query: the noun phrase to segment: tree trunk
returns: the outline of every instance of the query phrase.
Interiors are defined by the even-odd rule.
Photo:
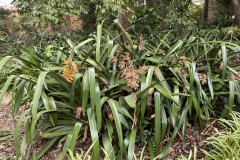
[[[65,33],[68,34],[72,33],[71,32],[71,20],[69,15],[65,17],[65,20],[67,25],[65,29]]]
[[[118,19],[120,23],[123,27],[123,28],[129,32],[130,31],[131,23],[130,21],[129,21],[131,17],[131,13],[127,12],[128,13],[124,13],[118,12]]]
[[[92,2],[90,2],[89,6],[89,10],[88,14],[85,14],[81,13],[80,16],[82,20],[83,24],[82,25],[82,29],[84,33],[89,34],[94,32],[95,30],[96,32],[96,28],[97,16],[95,11],[96,9],[96,3]]]
[[[225,7],[230,15],[235,17],[234,20],[236,25],[240,28],[240,4],[238,0],[216,0]]]
[[[118,17],[117,17],[119,22],[123,27],[130,35],[131,32],[131,23],[130,21],[132,13],[131,12],[127,12],[123,13],[119,11],[118,13]],[[125,36],[123,35],[122,34],[123,41],[126,42],[127,40]],[[129,3],[131,4],[128,6],[132,7],[133,5],[133,3]]]
[[[208,8],[208,12],[207,21],[209,21],[215,18],[215,13],[214,12],[216,5],[216,1],[214,0],[209,0]]]
[[[208,14],[208,10],[209,0],[205,0],[204,4],[203,13],[202,11],[201,25],[203,25],[207,20]]]

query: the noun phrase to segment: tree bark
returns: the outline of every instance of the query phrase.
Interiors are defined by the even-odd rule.
[[[214,12],[216,5],[216,1],[214,0],[209,0],[208,8],[208,12],[207,21],[209,21],[215,18],[215,12],[214,14],[215,10]]]
[[[131,31],[131,25],[132,25],[130,21],[132,13],[131,12],[127,12],[123,13],[120,11],[118,11],[118,17],[117,17],[119,22],[123,27],[130,35]],[[123,40],[126,41],[127,41],[127,39],[123,34],[122,36]],[[134,7],[132,6],[135,4],[131,3],[129,5],[130,7]]]
[[[207,20],[208,18],[208,6],[209,8],[208,4],[209,6],[209,0],[205,0],[204,2],[204,6],[202,14],[201,23],[202,26]]]
[[[123,27],[123,28],[129,32],[129,28],[131,27],[131,22],[129,21],[131,17],[131,13],[127,12],[128,13],[124,13],[118,12],[118,19],[120,23]]]
[[[235,17],[234,20],[236,25],[240,28],[240,4],[238,0],[216,0],[225,7],[230,15]]]

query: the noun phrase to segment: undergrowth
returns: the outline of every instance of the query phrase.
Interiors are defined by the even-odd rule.
[[[46,42],[45,45],[29,47],[21,50],[20,54],[3,57],[0,62],[0,71],[8,64],[9,60],[14,60],[17,66],[6,74],[7,78],[4,82],[0,96],[0,103],[7,91],[12,90],[12,113],[13,117],[17,114],[21,105],[25,105],[25,110],[22,114],[14,130],[16,154],[16,158],[22,157],[24,159],[39,159],[53,146],[59,143],[63,144],[62,150],[57,159],[62,159],[69,149],[73,153],[79,138],[92,138],[93,159],[100,159],[100,152],[102,147],[106,158],[113,159],[126,159],[131,160],[135,159],[135,141],[142,142],[142,146],[146,145],[151,159],[165,158],[179,130],[182,129],[183,145],[185,145],[185,135],[187,123],[192,123],[198,131],[204,127],[205,121],[217,116],[225,117],[231,110],[239,109],[240,103],[239,91],[240,69],[237,63],[239,59],[240,47],[237,43],[229,42],[229,39],[222,39],[213,34],[206,34],[203,38],[196,34],[187,33],[182,36],[176,36],[170,32],[153,35],[145,35],[134,32],[130,36],[116,19],[113,25],[108,28],[98,25],[96,34],[74,41],[67,39],[55,40],[51,38],[51,43]],[[20,144],[18,140],[20,126],[23,121],[26,121],[24,140]],[[36,143],[45,139],[50,141],[36,153],[35,148]],[[169,141],[160,149],[168,130],[172,133]],[[40,43],[48,40],[41,38]]]
[[[240,158],[240,113],[236,112],[232,112],[230,115],[230,120],[226,119],[220,119],[219,122],[221,127],[219,129],[215,128],[216,133],[212,136],[206,139],[207,147],[209,151],[203,151],[206,155],[206,160],[215,159],[213,160],[218,160],[227,159],[236,160]]]

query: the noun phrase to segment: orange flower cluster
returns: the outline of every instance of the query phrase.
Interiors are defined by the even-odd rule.
[[[81,64],[80,63],[74,64],[73,65],[71,61],[68,61],[64,60],[63,64],[65,64],[63,71],[64,72],[60,75],[63,77],[69,82],[72,82],[73,78],[76,74],[78,70],[79,69],[81,68]]]

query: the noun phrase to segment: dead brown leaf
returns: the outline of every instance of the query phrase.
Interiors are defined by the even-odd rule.
[[[134,117],[132,126],[132,130],[137,124],[137,119],[138,121],[136,114],[136,108],[134,112]]]
[[[85,142],[87,138],[88,126],[86,126],[85,129],[84,133],[83,142]]]
[[[76,118],[79,119],[80,119],[81,111],[82,111],[82,107],[81,106],[77,108]]]
[[[136,104],[137,100],[137,95],[135,94],[134,93],[133,98],[133,99]]]

